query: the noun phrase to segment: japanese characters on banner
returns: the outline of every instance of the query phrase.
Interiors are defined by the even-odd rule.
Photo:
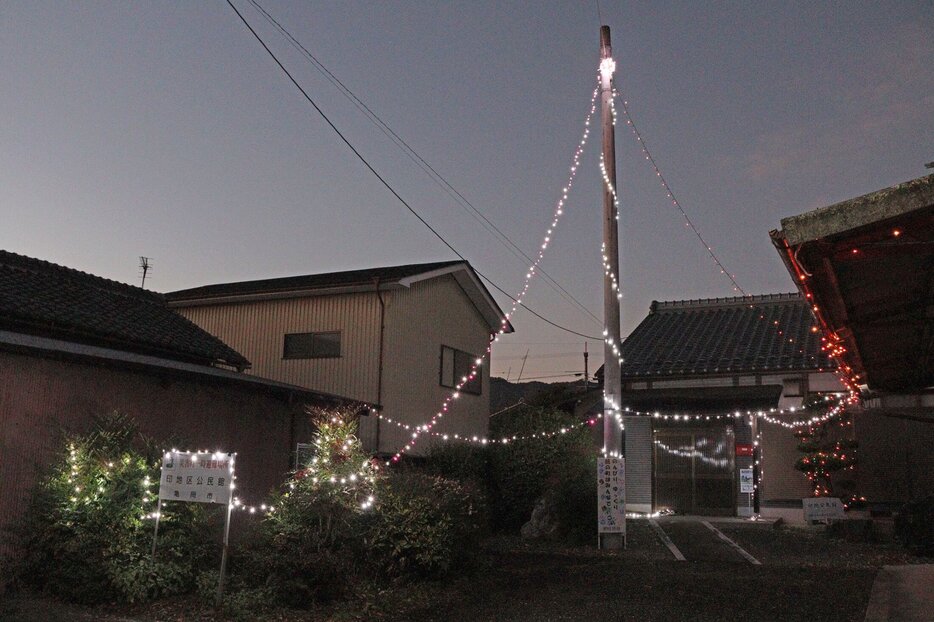
[[[233,485],[234,453],[182,452],[174,450],[163,454],[159,493],[159,500],[225,504],[230,502]]]
[[[625,518],[624,495],[625,484],[624,459],[616,457],[599,457],[597,466],[598,484],[598,533],[625,533]]]

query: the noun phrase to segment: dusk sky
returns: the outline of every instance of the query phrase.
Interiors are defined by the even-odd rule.
[[[0,3],[0,248],[138,285],[138,257],[153,258],[147,287],[162,292],[206,284],[457,258],[361,164],[283,74],[223,0],[200,2],[36,2],[31,0]],[[612,28],[618,87],[659,166],[691,218],[748,293],[788,292],[795,288],[767,236],[783,218],[927,174],[924,164],[934,160],[934,1],[909,2],[601,3],[602,20]],[[311,2],[258,0],[297,39],[478,209],[529,254],[539,247],[566,178],[596,80],[600,20],[595,2]],[[621,228],[622,335],[628,334],[647,313],[651,301],[735,295],[669,200],[624,124],[616,129]],[[521,288],[528,263],[515,257],[420,169],[275,30],[247,0],[234,3],[316,102],[399,194],[480,271],[514,294]],[[602,317],[601,188],[595,132],[543,267],[598,317]],[[523,310],[514,317],[515,332],[495,348],[492,373],[515,378],[528,350],[523,378],[549,377],[581,370],[584,339],[549,326]],[[525,300],[535,311],[580,333],[599,336],[603,326],[537,279]],[[602,346],[591,341],[591,372],[602,362]]]

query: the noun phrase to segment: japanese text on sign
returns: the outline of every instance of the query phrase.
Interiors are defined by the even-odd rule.
[[[829,497],[820,497],[816,498],[805,498],[802,503],[804,512],[804,517],[806,521],[832,519],[841,519],[845,518],[843,505],[839,498]]]
[[[164,453],[160,479],[159,500],[228,504],[231,496],[234,462],[234,455],[225,453],[181,452],[174,451]]]
[[[745,468],[743,469],[739,469],[740,479],[740,493],[754,493],[753,468]]]
[[[624,495],[625,484],[624,463],[623,458],[607,457],[599,457],[597,469],[598,481],[598,533],[625,533],[625,518]]]

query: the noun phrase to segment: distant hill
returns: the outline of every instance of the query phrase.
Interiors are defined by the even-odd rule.
[[[523,400],[527,402],[543,392],[553,391],[572,386],[580,386],[580,381],[569,383],[565,382],[549,383],[533,381],[514,383],[498,377],[490,377],[490,413],[496,413]]]

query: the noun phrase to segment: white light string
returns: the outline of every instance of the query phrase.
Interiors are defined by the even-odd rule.
[[[490,445],[504,445],[531,440],[546,440],[565,435],[585,426],[593,426],[603,417],[602,413],[576,423],[570,424],[551,430],[522,435],[506,435],[498,438],[494,437],[473,435],[464,435],[457,433],[443,433],[424,429],[426,426],[413,426],[393,419],[382,414],[378,415],[382,420],[410,432],[421,429],[422,434],[428,434],[443,441],[456,441],[483,446]]]
[[[672,447],[657,439],[653,442],[657,447],[666,453],[682,458],[690,459],[695,458],[709,465],[722,468],[730,465],[730,460],[727,458],[716,458],[705,455],[695,447]],[[722,455],[725,445],[720,441],[715,449],[718,454]]]
[[[418,426],[409,441],[393,455],[391,459],[386,461],[387,465],[398,462],[404,454],[411,450],[423,433],[429,432],[448,411],[454,400],[459,398],[461,389],[469,382],[476,378],[479,368],[491,352],[493,344],[504,334],[509,324],[509,320],[518,308],[527,292],[554,234],[580,167],[580,161],[590,133],[590,124],[596,109],[596,100],[600,89],[595,88],[590,103],[590,108],[585,120],[583,134],[574,153],[570,167],[568,181],[562,189],[561,197],[557,202],[551,221],[537,255],[525,276],[523,287],[515,298],[511,308],[502,320],[498,331],[492,334],[485,353],[475,360],[467,375],[463,376],[442,404],[441,408],[425,423]]]
[[[628,102],[624,100],[614,88],[614,99],[618,97],[622,104],[627,123],[639,144],[645,158],[651,165],[668,198],[678,210],[683,218],[686,226],[691,229],[696,237],[703,245],[711,259],[725,276],[731,281],[733,290],[744,296],[749,296],[736,280],[735,275],[728,271],[726,267],[700,232],[680,203],[656,163],[634,123],[628,109]],[[611,107],[613,111],[614,125],[616,118],[616,109],[612,104],[613,100],[611,98]]]
[[[634,122],[628,108],[628,102],[620,96],[619,92],[614,89],[614,98],[620,99],[627,122],[645,158],[649,162],[667,197],[678,210],[685,221],[685,226],[690,228],[698,239],[704,246],[709,256],[719,269],[721,274],[725,275],[730,281],[734,290],[744,296],[749,296],[739,284],[735,275],[729,271],[699,231],[674,193],[658,166]],[[835,351],[829,345],[821,348],[838,364],[835,371],[843,384],[852,394],[859,395],[857,377],[845,372],[853,371],[838,358],[842,351]],[[806,277],[803,272],[798,275],[800,280],[804,281]],[[614,117],[614,126],[616,112],[611,100]],[[817,307],[813,306],[814,313],[819,316]],[[826,338],[822,337],[822,341],[829,342]],[[807,298],[813,298],[809,292]],[[799,268],[795,262],[796,271]],[[789,339],[793,344],[795,339]],[[764,316],[759,317],[764,320]]]

